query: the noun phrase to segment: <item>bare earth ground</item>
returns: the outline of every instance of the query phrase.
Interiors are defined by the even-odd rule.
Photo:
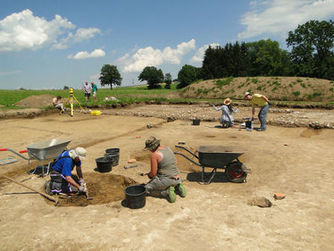
[[[104,183],[103,191],[112,201],[98,204],[98,194],[90,194],[97,199],[89,202],[89,206],[56,207],[38,194],[7,194],[29,191],[13,183],[0,178],[0,232],[1,250],[109,250],[113,249],[128,250],[322,250],[331,250],[334,245],[334,207],[333,164],[334,129],[312,129],[307,126],[315,122],[333,125],[334,120],[333,111],[284,110],[272,109],[268,116],[270,123],[266,132],[249,132],[235,128],[224,129],[216,128],[217,121],[201,121],[200,126],[192,126],[190,119],[197,116],[204,120],[217,120],[221,114],[204,105],[199,106],[137,106],[130,108],[103,111],[103,115],[97,117],[76,112],[74,117],[56,114],[28,119],[17,118],[2,120],[0,126],[1,136],[0,147],[6,147],[18,151],[33,143],[53,138],[71,138],[70,147],[85,146],[89,153],[83,164],[84,175],[91,188]],[[148,181],[137,173],[149,171],[148,154],[142,150],[146,137],[155,135],[161,138],[163,144],[171,147],[183,140],[191,150],[195,150],[201,145],[231,145],[248,150],[240,159],[252,172],[245,183],[239,184],[227,182],[222,173],[209,185],[199,185],[189,172],[200,169],[178,155],[177,159],[188,194],[186,198],[177,197],[175,204],[170,204],[164,199],[147,197],[145,208],[134,210],[121,206],[123,185],[128,178],[113,175],[122,175],[140,183]],[[16,180],[41,191],[46,178],[26,174],[27,162],[17,157],[19,162],[0,167],[0,175],[7,174]],[[112,172],[103,174],[93,171],[96,167],[95,158],[103,156],[104,150],[113,147],[120,147],[119,165],[113,168]],[[249,200],[264,196],[274,204],[269,209],[249,205]],[[284,121],[288,119],[302,122],[298,127],[291,128],[276,126],[274,121]],[[138,167],[129,169],[123,168],[129,158],[136,158]],[[242,116],[249,116],[250,110],[246,107],[240,109],[235,118],[241,121]],[[272,198],[274,192],[281,192],[287,195],[285,199],[276,201]],[[0,159],[15,155],[8,152],[0,152]],[[106,180],[110,181],[110,194],[106,188]],[[161,118],[149,117],[152,111]],[[178,116],[189,114],[181,120]]]

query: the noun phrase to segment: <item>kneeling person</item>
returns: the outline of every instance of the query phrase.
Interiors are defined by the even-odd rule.
[[[47,181],[45,188],[48,194],[70,193],[83,192],[87,192],[86,185],[83,178],[81,167],[81,160],[85,158],[86,154],[86,150],[81,147],[77,147],[76,149],[65,151],[61,154],[57,158],[51,169],[50,176],[51,180]],[[76,176],[72,176],[72,171],[75,165],[76,166],[76,170],[79,181]]]
[[[186,190],[181,182],[180,173],[178,168],[176,164],[176,159],[175,155],[170,148],[166,147],[160,146],[160,140],[152,136],[145,141],[145,148],[152,152],[151,157],[151,171],[147,175],[151,180],[145,185],[148,195],[155,196],[161,196],[167,198],[168,201],[172,203],[176,201],[176,192],[182,197],[186,197]]]

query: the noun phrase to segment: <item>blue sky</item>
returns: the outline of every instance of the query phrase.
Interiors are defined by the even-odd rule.
[[[289,31],[310,20],[334,20],[334,0],[236,0],[232,1],[214,0],[97,0],[93,1],[87,0],[1,0],[0,17],[0,89],[16,89],[22,87],[28,89],[62,89],[65,85],[78,89],[86,81],[98,81],[100,70],[104,64],[116,65],[123,79],[122,86],[139,84],[138,76],[145,66],[155,66],[165,73],[171,73],[173,78],[177,78],[177,74],[183,65],[190,64],[197,67],[201,66],[204,51],[210,45],[224,45],[228,42],[256,41],[269,38],[280,42],[281,48],[286,49],[285,40]]]

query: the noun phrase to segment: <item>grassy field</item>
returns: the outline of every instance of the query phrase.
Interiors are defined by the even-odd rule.
[[[242,100],[242,96],[245,90],[249,90],[262,93],[269,97],[273,105],[285,107],[305,107],[334,108],[334,101],[329,98],[333,97],[333,82],[326,80],[325,85],[326,89],[322,87],[323,96],[327,95],[326,100],[321,100],[321,95],[315,100],[308,99],[307,92],[314,93],[320,84],[314,82],[312,87],[308,82],[308,86],[302,86],[303,82],[298,82],[299,78],[292,85],[290,77],[288,85],[281,84],[275,77],[274,81],[263,80],[254,78],[245,80],[241,79],[226,78],[221,80],[216,80],[198,81],[182,89],[176,89],[176,84],[172,84],[170,89],[155,89],[149,90],[146,85],[129,87],[120,87],[112,89],[108,88],[99,88],[97,94],[98,99],[96,101],[92,99],[88,102],[85,101],[83,90],[74,90],[74,95],[83,107],[113,107],[126,104],[141,103],[196,103],[205,101],[210,103],[221,104],[223,99],[230,96],[235,102],[244,103],[248,103]],[[69,90],[0,90],[0,109],[5,110],[23,108],[15,104],[30,96],[48,94],[54,96],[62,96],[64,99],[69,97]],[[116,97],[118,101],[105,101],[105,97]],[[52,108],[50,99],[50,106],[43,108],[48,109]],[[295,89],[297,85],[300,89]],[[285,97],[290,94],[289,98]],[[280,82],[284,83],[284,79]],[[323,87],[325,83],[321,83]],[[304,100],[301,97],[303,94]],[[299,95],[295,94],[302,93]]]
[[[79,102],[84,106],[105,106],[119,104],[129,104],[143,102],[194,102],[198,99],[194,98],[178,98],[177,93],[180,91],[176,89],[176,84],[172,84],[170,89],[163,89],[165,88],[149,90],[148,91],[147,86],[123,87],[115,88],[111,90],[110,88],[99,88],[97,94],[97,100],[95,101],[91,98],[90,102],[86,102],[85,99],[84,94],[82,90],[74,90],[74,95]],[[2,109],[19,109],[23,107],[14,105],[18,102],[30,96],[37,95],[41,95],[48,94],[54,96],[62,96],[64,99],[69,97],[69,90],[0,90],[0,104]],[[111,96],[116,97],[119,101],[105,101],[104,99]],[[176,98],[168,98],[167,95],[173,94],[175,93]]]

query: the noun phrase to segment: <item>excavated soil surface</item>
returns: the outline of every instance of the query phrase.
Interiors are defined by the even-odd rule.
[[[68,197],[62,195],[58,196],[58,202],[57,206],[63,207],[74,206],[83,206],[104,204],[122,200],[125,198],[124,189],[128,186],[136,183],[134,180],[120,175],[110,174],[90,173],[86,175],[86,179],[87,187],[89,192],[89,196],[93,200],[89,200],[83,195],[75,195]]]
[[[87,201],[85,197],[72,198],[58,207],[26,188],[0,178],[0,241],[2,250],[218,250],[332,250],[334,230],[334,202],[332,198],[334,174],[333,167],[334,129],[315,129],[308,125],[314,122],[333,125],[333,111],[321,110],[290,110],[270,109],[267,120],[271,121],[266,132],[248,131],[237,128],[216,128],[220,114],[206,104],[194,106],[164,105],[151,105],[103,111],[102,116],[93,116],[75,111],[74,117],[56,113],[27,119],[17,118],[1,120],[0,127],[1,136],[0,148],[10,148],[16,151],[24,150],[31,144],[53,138],[70,139],[69,149],[83,145],[87,150],[87,156],[82,163],[83,174],[93,201]],[[228,183],[221,169],[210,185],[198,184],[200,167],[178,155],[177,162],[187,194],[185,198],[178,197],[173,205],[163,198],[147,197],[144,208],[133,210],[122,206],[125,186],[136,180],[139,184],[149,182],[149,178],[138,174],[150,171],[149,152],[143,150],[146,138],[152,135],[159,137],[164,145],[176,151],[175,145],[182,141],[187,148],[194,152],[202,145],[222,145],[239,147],[246,150],[239,160],[251,170],[246,183]],[[40,191],[49,178],[26,173],[36,165],[34,160],[28,168],[27,161],[9,152],[0,152],[0,160],[12,155],[19,160],[15,163],[0,166],[0,175],[6,175],[27,186]],[[107,148],[120,148],[119,165],[112,168],[111,173],[97,173],[95,159],[104,155]],[[250,114],[250,107],[241,107],[235,118],[242,121],[242,117]],[[282,120],[300,125],[298,126],[279,126],[272,122]],[[193,126],[190,119],[195,116],[201,116],[200,126]],[[283,193],[287,196],[282,200],[274,200],[273,193]],[[128,159],[137,159],[133,168],[123,168],[129,165]],[[268,199],[272,207],[264,207]]]

